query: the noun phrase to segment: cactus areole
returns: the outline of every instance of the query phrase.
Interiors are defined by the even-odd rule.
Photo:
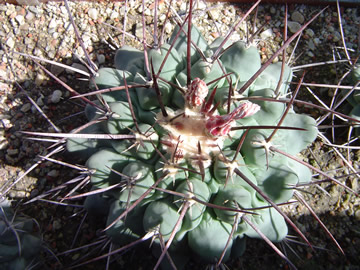
[[[115,68],[101,68],[90,87],[102,89],[98,106],[105,105],[103,110],[88,104],[85,111],[90,123],[81,133],[96,134],[125,135],[119,139],[102,139],[72,138],[67,141],[67,151],[82,155],[91,174],[90,179],[96,194],[86,197],[85,206],[90,212],[107,214],[107,234],[117,245],[123,245],[152,233],[155,239],[152,244],[154,254],[162,258],[162,267],[166,268],[169,262],[164,252],[168,252],[176,266],[181,268],[192,255],[209,263],[240,256],[244,249],[244,237],[267,238],[275,242],[281,241],[288,233],[284,217],[270,205],[287,202],[293,196],[293,186],[311,181],[311,172],[307,167],[287,157],[269,151],[269,146],[275,146],[292,156],[296,155],[316,139],[317,131],[315,121],[310,117],[296,113],[283,102],[276,102],[288,93],[292,73],[290,68],[277,63],[270,64],[248,88],[240,92],[241,87],[262,67],[257,48],[240,41],[231,44],[219,38],[209,45],[194,25],[191,29],[191,40],[196,46],[187,51],[187,35],[176,28],[168,43],[144,52],[128,46],[118,49],[115,58]],[[294,128],[280,128],[268,139],[281,120],[281,126]],[[186,66],[191,60],[191,69]],[[189,79],[187,70],[192,70]]]

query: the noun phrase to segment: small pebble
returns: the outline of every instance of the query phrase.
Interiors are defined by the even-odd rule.
[[[292,21],[288,21],[288,28],[291,33],[295,33],[301,28],[301,24],[297,22]]]
[[[311,37],[314,37],[315,34],[313,30],[309,28],[308,27],[305,31],[306,34]]]
[[[35,6],[29,6],[28,10],[29,8],[29,12],[30,11],[35,14],[38,14],[39,13],[39,9]]]
[[[7,140],[3,139],[4,140],[0,140],[0,150],[4,150],[9,146],[9,142]]]
[[[39,86],[48,78],[46,76],[40,73],[38,73],[35,79],[35,83],[38,87]]]
[[[360,221],[360,209],[358,210],[356,210],[355,214],[354,214],[356,219]]]
[[[52,103],[56,103],[60,102],[62,95],[62,94],[61,90],[55,90],[51,96],[51,101]]]
[[[314,43],[313,40],[309,40],[308,43],[308,45],[309,49],[314,51],[316,48]]]
[[[310,51],[308,51],[307,54],[309,57],[314,57],[314,54]]]
[[[266,39],[273,36],[273,32],[271,28],[270,28],[266,30],[261,33],[260,35],[262,39]]]
[[[294,11],[291,16],[291,18],[292,20],[301,24],[304,23],[305,18],[304,17],[299,11]]]
[[[210,16],[211,14],[212,19],[217,20],[220,18],[220,10],[216,9],[211,9],[213,10],[209,10]]]
[[[22,15],[17,15],[15,18],[16,22],[17,21],[19,25],[23,25],[25,21],[24,18],[24,16]]]
[[[105,60],[105,55],[103,54],[98,54],[97,57],[98,64],[104,64],[106,59]]]
[[[29,103],[27,103],[23,105],[20,109],[20,111],[24,113],[28,112],[31,108],[31,104]]]
[[[10,36],[6,42],[6,45],[10,47],[11,48],[13,48],[15,44],[15,42],[13,38],[11,37]]]
[[[119,13],[115,11],[113,11],[110,16],[111,21],[112,20],[116,20],[115,19],[119,18]]]
[[[316,46],[320,45],[321,41],[319,38],[314,38],[313,41],[315,45]]]
[[[341,34],[339,32],[335,31],[334,30],[333,37],[333,42],[337,42],[341,40]]]
[[[60,222],[58,220],[54,220],[53,225],[53,229],[56,230],[60,229],[62,227]]]
[[[97,20],[98,16],[98,12],[97,9],[93,8],[91,8],[88,10],[88,14],[91,19],[96,20]]]
[[[170,22],[166,22],[165,27],[164,25],[165,31],[165,32],[169,34],[170,32],[171,34],[172,28],[172,24]]]
[[[59,175],[59,171],[57,170],[50,170],[52,171],[48,172],[47,176],[54,178],[58,177]]]
[[[11,198],[15,198],[16,196],[16,192],[12,191],[9,192],[9,197]]]
[[[52,19],[49,24],[48,27],[49,29],[54,28],[57,26],[57,21],[54,19]]]
[[[67,10],[65,6],[61,6],[60,9],[62,14],[64,15],[68,15],[68,14]]]
[[[137,24],[135,28],[135,36],[139,38],[141,38],[143,35],[143,28],[141,24]]]

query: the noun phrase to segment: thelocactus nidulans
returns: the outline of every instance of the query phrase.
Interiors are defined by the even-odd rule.
[[[160,254],[159,248],[168,242],[170,254],[176,265],[182,265],[192,253],[213,264],[221,258],[225,261],[231,256],[239,256],[243,250],[245,236],[259,238],[259,231],[274,243],[284,239],[288,231],[284,218],[269,202],[265,195],[275,204],[287,202],[293,196],[293,186],[311,181],[311,172],[307,167],[281,154],[271,152],[269,147],[274,146],[294,157],[313,142],[317,134],[316,122],[311,118],[294,112],[281,98],[288,94],[292,73],[288,66],[282,67],[281,63],[274,63],[268,66],[248,88],[238,91],[262,67],[258,49],[241,41],[222,44],[225,39],[219,38],[209,45],[195,27],[191,28],[191,51],[187,46],[189,40],[179,25],[168,42],[144,52],[128,46],[118,49],[115,58],[115,68],[101,68],[91,85],[92,90],[106,89],[98,93],[99,101],[87,106],[86,115],[91,123],[85,128],[76,132],[89,134],[88,138],[72,138],[67,141],[67,151],[88,157],[86,165],[91,173],[90,178],[95,195],[87,196],[86,207],[91,211],[108,214],[107,234],[116,244],[123,245],[151,232],[158,236],[153,244],[155,253]],[[277,128],[280,120],[283,128]],[[186,65],[189,58],[192,66]],[[186,76],[191,69],[191,77]],[[97,134],[100,139],[90,134]]]

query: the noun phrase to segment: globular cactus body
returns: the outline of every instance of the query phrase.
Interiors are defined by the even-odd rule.
[[[261,66],[260,57],[256,48],[239,41],[232,44],[226,43],[217,61],[211,61],[211,57],[218,49],[223,39],[217,39],[209,46],[196,28],[192,26],[191,39],[202,52],[203,57],[191,47],[191,81],[187,86],[186,54],[187,37],[183,32],[176,39],[177,27],[168,44],[149,50],[147,60],[141,51],[125,46],[118,50],[115,59],[115,69],[107,68],[100,69],[95,82],[100,89],[122,86],[141,85],[102,94],[111,111],[101,123],[96,124],[96,128],[83,130],[88,133],[119,134],[129,135],[128,139],[110,140],[68,139],[68,152],[88,151],[87,167],[92,171],[91,179],[94,189],[106,188],[112,185],[119,184],[116,188],[96,195],[109,203],[110,208],[103,212],[108,212],[108,234],[114,242],[121,245],[130,240],[141,237],[151,230],[161,235],[163,241],[172,240],[170,255],[184,257],[190,251],[211,264],[223,256],[226,261],[231,255],[238,256],[244,244],[244,237],[261,237],[241,216],[245,215],[271,241],[280,242],[287,234],[287,227],[283,217],[268,202],[261,194],[266,194],[275,203],[285,203],[293,196],[293,188],[296,184],[310,182],[311,174],[307,167],[291,159],[269,151],[269,146],[273,145],[292,155],[296,155],[305,148],[315,139],[317,132],[315,121],[308,116],[297,114],[290,108],[281,125],[298,129],[279,129],[270,141],[266,140],[277,126],[288,106],[282,102],[267,101],[287,94],[292,76],[291,69],[285,65],[284,70],[279,63],[272,64],[240,95],[238,91],[255,73]],[[88,104],[87,113],[90,122],[104,115]],[[140,199],[140,203],[122,219],[117,220],[118,216],[126,212],[130,205]],[[250,101],[241,101],[240,98],[261,97]],[[146,68],[146,61],[153,69],[155,74]],[[277,88],[281,72],[283,72],[282,80]],[[250,183],[256,185],[261,192],[254,189]],[[189,208],[181,218],[184,207]],[[214,80],[228,73],[228,77]],[[247,131],[247,126],[258,126]],[[241,177],[236,171],[240,171],[246,178]],[[175,88],[175,84],[180,84],[180,89]],[[86,200],[92,200],[95,196],[91,196]],[[265,130],[264,126],[273,126]]]

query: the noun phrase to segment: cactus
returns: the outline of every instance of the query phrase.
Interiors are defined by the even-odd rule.
[[[283,155],[270,151],[274,146],[292,156],[296,156],[315,140],[317,133],[316,123],[311,117],[294,112],[290,106],[277,101],[279,97],[287,95],[292,77],[291,69],[278,63],[270,64],[247,88],[241,89],[261,67],[260,55],[256,47],[239,41],[232,44],[220,37],[209,45],[196,27],[184,24],[175,29],[169,42],[148,50],[145,57],[142,51],[126,46],[119,49],[115,57],[115,68],[101,68],[90,87],[101,91],[101,102],[93,105],[87,105],[86,112],[89,122],[96,123],[81,131],[82,134],[104,134],[101,140],[89,136],[81,139],[71,138],[67,140],[67,150],[72,153],[79,153],[88,158],[86,164],[91,172],[90,179],[93,186],[92,195],[87,197],[85,205],[90,211],[108,213],[106,234],[118,245],[140,238],[148,232],[157,237],[153,244],[154,251],[162,259],[167,248],[176,265],[183,264],[190,254],[195,254],[207,262],[226,261],[232,256],[240,256],[245,237],[264,238],[274,242],[282,241],[288,232],[284,216],[271,206],[286,203],[293,195],[293,186],[311,181],[311,172],[307,167]],[[99,110],[100,104],[107,104],[108,110],[104,113]],[[196,49],[188,50],[187,46],[191,39]],[[166,248],[159,254],[159,248],[166,241]],[[191,28],[191,37],[184,33]]]
[[[42,241],[38,234],[33,232],[36,226],[35,220],[28,218],[16,215],[12,209],[11,209],[9,201],[3,200],[0,204],[0,269],[4,270],[7,269],[27,269],[33,266],[37,263],[36,259],[41,249]]]

